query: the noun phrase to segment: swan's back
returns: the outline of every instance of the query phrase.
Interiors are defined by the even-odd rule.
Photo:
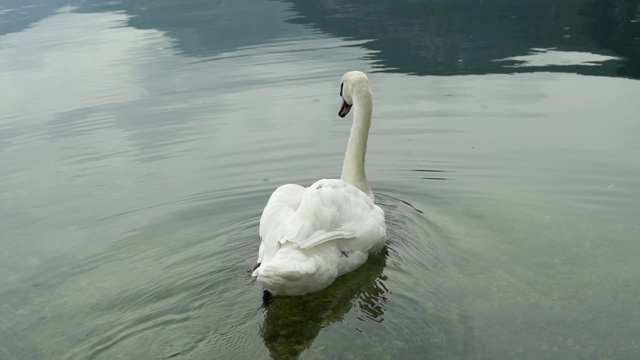
[[[275,295],[300,295],[320,290],[329,285],[339,276],[354,270],[365,262],[369,253],[373,253],[382,248],[386,234],[383,211],[374,203],[372,198],[353,186],[337,179],[318,181],[306,189],[295,185],[284,185],[275,191],[266,205],[260,224],[260,232],[262,240],[259,263],[253,275],[258,277],[258,281]]]

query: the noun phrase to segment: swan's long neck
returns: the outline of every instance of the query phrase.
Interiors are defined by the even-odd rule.
[[[371,123],[372,107],[372,95],[369,87],[364,87],[357,90],[353,96],[354,118],[350,135],[345,155],[341,177],[342,180],[358,188],[366,194],[373,197],[373,194],[366,177],[365,170],[365,158],[367,147],[368,135]]]

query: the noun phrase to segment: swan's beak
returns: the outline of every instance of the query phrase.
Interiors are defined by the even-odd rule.
[[[344,117],[348,114],[350,110],[352,105],[348,104],[343,98],[342,101],[341,107],[338,114],[340,117]]]

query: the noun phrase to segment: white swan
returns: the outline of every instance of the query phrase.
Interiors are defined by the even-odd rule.
[[[365,156],[372,112],[372,96],[367,75],[358,71],[351,71],[342,76],[340,94],[343,101],[338,115],[343,118],[354,105],[354,117],[343,166],[341,179],[322,179],[307,188],[292,184],[283,185],[275,190],[268,201],[261,218],[259,232],[261,240],[258,259],[253,275],[261,285],[274,295],[302,295],[319,291],[332,284],[337,277],[354,270],[366,262],[368,255],[381,249],[385,243],[386,229],[383,210],[374,203],[374,197],[365,174]]]

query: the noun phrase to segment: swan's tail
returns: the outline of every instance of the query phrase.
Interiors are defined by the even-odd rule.
[[[302,295],[318,291],[329,285],[335,279],[336,275],[331,271],[320,271],[326,269],[317,269],[312,258],[304,262],[292,261],[272,261],[277,259],[273,259],[268,263],[263,263],[253,272],[253,276],[257,277],[257,282],[274,295],[285,295],[289,296]]]
[[[268,290],[274,295],[293,295],[299,286],[295,286],[300,282],[304,282],[304,272],[292,266],[283,267],[276,263],[271,262],[268,264],[262,264],[253,272],[253,276],[257,277],[258,283]]]

